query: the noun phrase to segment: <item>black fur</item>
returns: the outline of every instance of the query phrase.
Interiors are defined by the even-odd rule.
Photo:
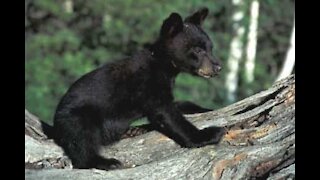
[[[201,29],[200,24],[207,15],[208,9],[202,9],[183,21],[179,14],[173,12],[163,23],[158,40],[145,49],[128,58],[105,65],[83,76],[71,86],[58,105],[54,118],[55,140],[70,158],[75,168],[95,168],[107,170],[120,167],[121,163],[115,159],[106,159],[100,156],[98,151],[101,145],[108,145],[120,139],[121,135],[128,129],[130,120],[146,116],[154,128],[166,135],[183,147],[200,147],[205,145],[218,143],[225,132],[223,128],[211,127],[199,130],[184,118],[182,112],[190,111],[190,107],[204,112],[209,110],[190,103],[175,103],[172,92],[176,75],[181,72],[186,72],[191,74],[208,78],[217,74],[221,68],[220,64],[214,57],[212,53],[212,44],[206,33]]]
[[[178,101],[174,103],[177,109],[179,109],[182,114],[189,114],[202,113],[210,111],[212,111],[212,109],[205,108],[195,104],[189,101]]]

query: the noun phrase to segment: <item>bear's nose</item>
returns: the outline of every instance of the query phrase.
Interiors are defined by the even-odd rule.
[[[215,73],[219,73],[221,71],[222,67],[220,64],[215,64],[214,62],[213,66],[213,70]]]
[[[217,66],[216,68],[218,72],[220,72],[222,68],[221,66]]]

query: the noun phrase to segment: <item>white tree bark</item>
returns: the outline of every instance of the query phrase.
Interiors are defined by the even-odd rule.
[[[243,0],[233,0],[232,2],[234,6],[235,6],[237,10],[234,13],[232,17],[233,21],[233,28],[236,32],[234,37],[232,38],[230,48],[230,52],[229,57],[227,61],[227,64],[229,71],[226,78],[227,98],[229,102],[234,102],[236,98],[235,97],[235,93],[237,89],[238,77],[238,71],[241,58],[242,57],[243,45],[242,39],[244,35],[245,29],[241,22],[244,16]]]
[[[73,1],[71,0],[65,0],[64,4],[64,8],[67,13],[72,13],[73,11]]]
[[[257,36],[258,19],[259,15],[259,4],[258,0],[253,0],[251,4],[250,11],[250,22],[248,36],[248,41],[246,51],[247,58],[245,64],[245,78],[248,83],[249,83],[253,82],[254,78],[255,57],[256,56]]]
[[[285,61],[282,67],[281,71],[276,80],[277,81],[278,81],[288,76],[292,73],[295,63],[295,21],[292,30],[292,32],[290,41],[290,45],[286,55]]]

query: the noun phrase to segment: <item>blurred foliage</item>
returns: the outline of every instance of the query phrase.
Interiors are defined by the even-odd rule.
[[[122,1],[114,0],[25,0],[25,86],[26,108],[48,122],[52,121],[54,111],[58,102],[69,86],[73,82],[81,76],[108,61],[115,60],[141,49],[145,43],[154,41],[158,35],[162,21],[172,12],[178,12],[185,17],[200,7],[207,6],[210,10],[210,14],[205,22],[204,27],[213,41],[214,45],[214,51],[225,67],[229,51],[230,41],[233,35],[231,16],[234,11],[231,0],[218,1],[202,0],[177,1],[161,0],[156,1],[142,0],[126,0]],[[294,0],[266,0],[260,2],[260,11],[258,27],[258,42],[254,83],[248,84],[244,83],[241,70],[239,74],[239,82],[238,99],[244,98],[252,94],[267,88],[272,84],[281,68],[289,42],[290,35],[293,24]],[[190,100],[200,105],[216,109],[227,104],[224,84],[226,69],[218,77],[207,80],[185,74],[179,75],[176,81],[175,97],[179,100]],[[249,21],[249,5],[251,1],[246,0],[246,15],[242,23],[247,25]]]

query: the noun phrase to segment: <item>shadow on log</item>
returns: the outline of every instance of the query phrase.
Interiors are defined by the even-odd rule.
[[[93,169],[82,170],[78,169],[73,169],[69,159],[63,153],[62,149],[55,144],[43,134],[39,120],[26,110],[25,115],[25,179],[32,179],[114,179],[221,179],[280,179],[295,178],[295,76],[291,75],[275,84],[267,90],[261,92],[224,108],[210,112],[185,116],[199,128],[203,128],[214,125],[227,127],[228,132],[220,144],[191,149],[181,148],[170,139],[154,131],[130,138],[125,139],[107,148],[102,149],[101,154],[109,158],[115,157],[124,163],[127,168],[118,170],[108,171]]]

